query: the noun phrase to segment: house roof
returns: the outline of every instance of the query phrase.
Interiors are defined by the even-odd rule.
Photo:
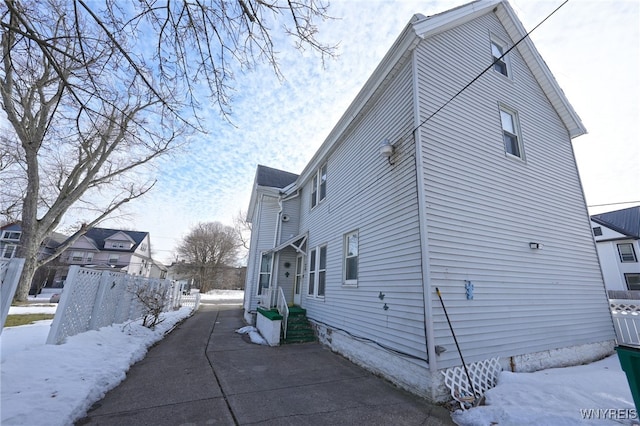
[[[134,241],[134,245],[129,251],[134,252],[140,243],[148,236],[148,232],[122,230],[102,228],[91,228],[86,232],[84,236],[92,240],[100,251],[105,249],[105,240],[118,233],[122,233],[126,235]]]
[[[579,117],[569,102],[529,37],[525,37],[527,32],[514,11],[506,0],[479,0],[427,17],[416,13],[411,19],[351,104],[301,174],[297,184],[302,185],[314,172],[317,168],[336,148],[342,139],[342,135],[364,115],[370,102],[375,98],[375,94],[387,85],[398,71],[403,63],[409,59],[416,46],[422,41],[488,13],[495,13],[511,38],[511,42],[515,43],[523,39],[517,48],[547,97],[558,113],[571,138],[585,134],[586,130]]]
[[[633,238],[640,239],[640,206],[637,206],[590,216],[594,222],[607,227],[615,231]]]
[[[279,188],[284,188],[297,180],[298,175],[292,173],[258,164],[255,179],[258,186],[272,187]]]

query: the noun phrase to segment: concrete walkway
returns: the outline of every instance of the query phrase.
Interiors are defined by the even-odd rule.
[[[234,331],[244,325],[240,306],[204,304],[196,314],[187,320],[149,351],[145,359],[133,366],[124,381],[93,406],[86,417],[75,425],[244,425],[253,424],[276,425],[453,425],[448,411],[399,389],[316,343],[286,345],[274,348],[249,343],[247,338]]]

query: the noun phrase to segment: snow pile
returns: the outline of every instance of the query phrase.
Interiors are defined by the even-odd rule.
[[[559,426],[593,424],[602,425],[639,424],[632,397],[625,373],[621,368],[616,354],[605,359],[588,365],[544,370],[532,373],[520,373],[502,372],[499,377],[498,385],[486,393],[486,405],[470,409],[465,412],[459,410],[452,414],[453,421],[462,426],[509,425],[532,426],[536,425]]]
[[[265,339],[264,339],[256,328],[252,326],[246,326],[236,330],[236,333],[243,334],[249,334],[250,339],[252,343],[257,344],[263,345],[267,345],[267,343]]]
[[[52,320],[40,321],[31,325],[5,328],[0,338],[1,354],[1,425],[67,425],[84,416],[92,404],[125,379],[126,373],[132,364],[144,358],[149,347],[160,339],[178,323],[191,314],[191,309],[183,308],[177,311],[162,314],[165,320],[152,331],[136,323],[114,325],[70,337],[61,345],[45,345]]]

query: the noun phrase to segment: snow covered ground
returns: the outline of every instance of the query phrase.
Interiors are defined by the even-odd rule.
[[[63,345],[45,345],[51,321],[41,321],[35,324],[4,329],[0,339],[1,375],[0,424],[8,426],[18,425],[39,426],[69,425],[83,416],[91,405],[123,380],[132,364],[144,358],[148,348],[176,324],[190,314],[187,308],[166,315],[165,320],[153,331],[136,324],[116,325],[70,337]],[[486,405],[451,415],[455,422],[463,426],[518,425],[536,425],[557,426],[590,424],[597,425],[638,425],[637,415],[625,375],[615,355],[589,365],[540,371],[535,373],[501,373],[498,386],[487,393]],[[222,291],[201,296],[202,300],[225,304],[237,304],[242,298],[242,291]],[[10,313],[54,313],[56,306],[43,303],[42,305],[11,309]],[[49,301],[44,295],[41,302]]]
[[[71,425],[76,420],[84,416],[93,403],[99,400],[110,390],[124,380],[131,365],[145,357],[148,348],[160,339],[178,323],[192,314],[189,308],[183,308],[177,311],[164,314],[164,321],[151,331],[137,323],[121,324],[83,333],[69,338],[61,345],[45,345],[52,320],[39,321],[30,325],[5,328],[0,338],[0,423],[4,426],[22,425],[29,426],[40,426]],[[9,314],[42,313],[55,313],[57,305],[47,303],[50,295],[46,294],[31,300],[38,303],[23,307],[11,307]],[[216,294],[203,295],[202,300],[215,300],[238,304],[243,298],[243,291],[221,291]]]

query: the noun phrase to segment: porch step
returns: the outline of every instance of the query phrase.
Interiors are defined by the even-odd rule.
[[[313,329],[306,316],[306,310],[298,306],[289,307],[289,315],[287,323],[287,335],[286,339],[281,335],[281,343],[285,344],[290,343],[297,343],[314,342],[316,339]]]

